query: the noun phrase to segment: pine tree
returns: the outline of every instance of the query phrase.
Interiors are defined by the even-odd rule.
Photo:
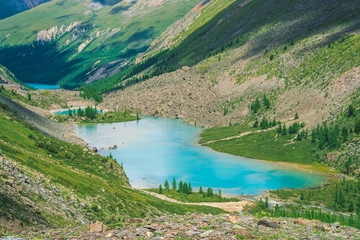
[[[211,189],[210,186],[207,190],[207,197],[211,197]]]
[[[192,192],[192,188],[190,182],[188,185],[188,192],[186,193],[191,194]]]
[[[177,186],[176,180],[177,179],[173,178],[172,185],[172,189],[175,190],[176,190]]]
[[[347,113],[348,117],[354,117],[355,115],[355,108],[351,103],[348,108],[348,115]]]
[[[268,208],[269,208],[268,197],[266,195],[265,200],[265,207]]]
[[[167,179],[164,184],[165,189],[168,191],[170,190],[170,187]]]
[[[258,120],[256,119],[253,125],[253,128],[257,128],[259,124]]]
[[[299,116],[297,112],[296,112],[294,117],[294,121],[295,120],[299,119]]]
[[[271,105],[270,102],[266,96],[266,94],[264,94],[263,99],[263,103],[266,109],[269,109]]]
[[[183,182],[181,181],[180,180],[178,188],[178,192],[182,192],[183,190]]]
[[[264,116],[260,124],[261,129],[268,129],[269,127],[269,122],[268,121]]]
[[[72,110],[69,108],[68,115],[71,117],[73,114]]]
[[[342,129],[342,136],[343,142],[346,142],[347,141],[349,137],[349,133],[347,128],[344,126]]]
[[[31,101],[32,100],[31,95],[28,91],[27,94],[28,101]]]
[[[188,192],[188,185],[186,182],[183,184],[182,191],[180,192],[187,194]]]
[[[360,118],[356,121],[355,126],[355,130],[353,131],[357,134],[360,134]]]
[[[113,159],[113,156],[111,152],[110,153],[108,157],[112,159]]]
[[[282,129],[282,135],[285,135],[283,136],[287,135],[287,131],[285,123],[284,122]]]
[[[282,133],[282,125],[280,124],[278,124],[277,130],[276,128],[277,133]]]
[[[199,193],[202,194],[203,193],[203,189],[201,185],[199,188]]]
[[[84,112],[79,106],[77,113],[77,114],[79,117],[83,117],[84,116]]]
[[[162,194],[163,192],[162,185],[160,183],[159,188],[159,193]]]
[[[276,122],[275,116],[274,118],[271,125],[273,127],[277,125],[277,120]]]
[[[219,189],[219,194],[218,192],[219,198],[220,200],[222,198],[221,189]]]
[[[261,104],[258,98],[256,98],[255,102],[252,103],[250,107],[253,112],[256,113],[257,113],[261,106]]]

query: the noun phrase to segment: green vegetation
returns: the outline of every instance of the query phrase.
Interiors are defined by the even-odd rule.
[[[169,183],[166,179],[164,186],[164,188],[160,183],[159,188],[155,189],[148,189],[149,191],[157,193],[162,194],[170,198],[183,202],[234,202],[241,200],[237,198],[232,198],[222,197],[220,189],[218,193],[213,193],[213,189],[209,187],[205,192],[200,185],[198,193],[193,191],[190,183],[180,181],[177,187],[176,180],[173,178],[172,187],[171,189]]]
[[[95,102],[100,103],[104,100],[103,99],[94,88],[87,86],[86,86],[81,89],[84,91],[80,92],[80,96],[84,98],[85,99],[93,99]]]
[[[351,180],[347,180],[343,179],[342,181],[334,181],[327,185],[322,186],[317,188],[307,189],[276,190],[269,192],[285,200],[290,200],[297,203],[301,205],[321,205],[334,210],[343,212],[356,213],[360,216],[360,181]]]
[[[6,111],[6,105],[1,105],[0,112],[0,147],[5,158],[16,162],[17,166],[32,175],[36,174],[45,178],[44,187],[51,191],[54,185],[61,190],[61,194],[67,196],[70,191],[74,194],[76,201],[68,204],[86,203],[80,209],[85,216],[91,220],[100,220],[106,223],[122,222],[131,217],[143,217],[160,213],[165,211],[180,214],[191,212],[219,213],[224,211],[220,209],[207,207],[182,205],[165,202],[130,188],[125,174],[118,163],[114,159],[103,157],[74,144],[67,143],[45,136]],[[45,210],[42,216],[46,221],[60,226],[68,225],[70,221],[75,222],[75,217],[58,215],[54,212]],[[19,215],[11,211],[6,210],[7,205],[1,205],[1,210],[13,214],[12,218],[21,220]],[[36,195],[35,202],[43,198],[37,193],[29,193],[25,190],[22,194],[27,196]],[[4,176],[0,176],[1,182]]]
[[[258,159],[273,161],[292,162],[304,164],[320,163],[324,162],[326,154],[335,151],[345,151],[348,144],[356,142],[359,137],[360,131],[360,109],[357,108],[360,104],[360,99],[354,99],[354,103],[350,105],[344,112],[340,114],[332,124],[328,124],[325,122],[309,131],[303,123],[295,122],[286,127],[285,123],[276,122],[276,119],[270,120],[263,117],[260,123],[256,118],[253,127],[265,130],[269,128],[277,125],[276,130],[269,130],[261,132],[254,132],[240,137],[226,140],[221,139],[231,136],[235,136],[240,134],[239,129],[248,127],[235,126],[231,126],[223,128],[218,127],[207,129],[202,133],[200,143],[217,151],[224,152],[236,155]],[[352,154],[346,158],[344,162],[326,163],[345,173],[352,174],[360,165],[360,158],[356,155]],[[298,119],[299,115],[295,113],[295,118]],[[359,132],[355,129],[359,128]]]
[[[240,1],[230,0],[223,0],[209,5],[203,9],[201,15],[184,31],[174,38],[168,40],[175,43],[164,52],[156,49],[149,55],[153,57],[160,56],[146,74],[158,75],[166,72],[170,72],[185,66],[197,66],[201,71],[208,72],[216,78],[221,71],[217,71],[216,62],[227,64],[225,56],[230,55],[234,50],[243,48],[244,52],[240,58],[248,59],[240,72],[234,78],[241,84],[251,78],[267,75],[269,79],[273,77],[284,78],[287,85],[309,85],[324,88],[333,79],[351,69],[360,65],[359,48],[359,34],[350,34],[359,21],[360,8],[351,0],[330,2],[325,5],[320,2],[291,1],[281,2],[274,0],[265,2],[256,0],[239,8]],[[324,15],[318,22],[314,25],[314,16]],[[255,12],[262,16],[261,18],[255,18],[250,14]],[[297,26],[298,19],[303,19]],[[294,64],[284,64],[290,61]],[[239,56],[231,60],[238,60]],[[270,107],[267,101],[266,108]]]
[[[201,138],[199,141],[200,145],[209,141],[217,140],[229,137],[231,137],[239,135],[242,133],[252,131],[254,130],[254,128],[246,126],[234,125],[233,126],[223,127],[217,127],[206,129],[200,134]]]
[[[231,140],[218,141],[204,145],[217,151],[224,152],[240,156],[264,160],[286,162],[290,162],[307,164],[317,162],[315,155],[316,149],[309,140],[297,141],[293,141],[297,134],[289,134],[285,135],[279,134],[274,130],[271,131],[252,133],[239,138],[229,139]]]
[[[250,207],[247,211],[254,215],[258,215],[260,217],[266,216],[271,217],[280,217],[303,218],[313,220],[313,219],[328,223],[340,222],[340,224],[353,227],[360,229],[360,215],[351,215],[347,217],[342,214],[337,214],[327,211],[325,211],[319,208],[304,208],[300,206],[296,205],[286,205],[285,207],[277,205],[269,210],[269,205],[266,197],[265,201],[260,200],[256,205]]]
[[[88,107],[83,110],[80,108],[76,110],[69,109],[67,115],[53,115],[51,118],[56,121],[63,123],[67,122],[90,123],[104,123],[121,122],[139,120],[141,119],[137,113],[134,117],[134,114],[132,111],[126,109],[121,112],[107,111],[109,112],[100,112],[95,108]]]
[[[57,83],[67,88],[74,88],[82,85],[103,66],[106,72],[112,72],[117,69],[123,70],[129,67],[137,54],[145,51],[150,45],[154,38],[160,35],[168,26],[182,17],[197,4],[198,0],[170,1],[164,1],[159,5],[155,6],[149,5],[147,1],[128,2],[124,1],[110,1],[114,4],[105,5],[97,10],[90,6],[89,1],[84,0],[78,1],[64,0],[60,1],[53,1],[30,10],[2,20],[0,26],[0,62],[4,63],[22,82],[33,82],[53,84]],[[52,29],[58,31],[49,39],[36,41],[39,31]]]

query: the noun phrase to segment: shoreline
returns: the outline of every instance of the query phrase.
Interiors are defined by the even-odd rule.
[[[68,111],[69,109],[72,110],[78,110],[80,107],[83,111],[86,107],[90,107],[88,106],[77,106],[79,107],[74,107],[63,109],[55,109],[49,110],[50,113],[55,114],[55,112]],[[108,111],[107,109],[103,109],[99,111],[105,112],[109,112]],[[97,106],[95,105],[91,106],[89,106],[93,108]]]
[[[287,188],[290,189],[305,189],[310,188],[319,187],[329,182],[329,181],[335,173],[331,173],[327,168],[325,172],[324,170],[326,167],[322,165],[319,172],[319,167],[314,164],[304,164],[288,162],[279,162],[266,160],[249,158],[231,154],[229,153],[225,153],[216,151],[210,147],[204,146],[198,143],[200,139],[201,132],[199,132],[195,139],[192,142],[192,144],[197,146],[206,147],[211,151],[218,153],[227,154],[230,156],[235,157],[243,158],[257,161],[261,161],[273,164],[275,164],[281,168],[279,169],[291,169],[295,171],[305,172],[309,174],[316,174],[320,175],[324,177],[321,181],[314,185],[304,187],[294,188]],[[267,189],[259,193],[253,195],[243,194],[235,194],[227,193],[223,192],[223,196],[231,197],[254,198],[266,195],[269,191],[277,189]],[[140,189],[140,190],[149,188],[149,186],[132,187],[132,188],[136,189]],[[178,119],[188,125],[193,126],[193,125],[188,123],[182,119]],[[197,127],[202,131],[203,127]],[[145,118],[152,116],[141,116]],[[281,189],[287,189],[285,188],[278,188]],[[89,145],[89,143],[86,144]]]

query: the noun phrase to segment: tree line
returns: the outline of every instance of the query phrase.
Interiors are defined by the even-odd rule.
[[[164,193],[164,191],[167,191],[168,192],[172,190],[172,191],[176,191],[179,193],[187,194],[191,194],[195,192],[192,191],[192,187],[190,182],[186,182],[180,181],[177,185],[177,182],[175,178],[173,178],[171,186],[170,185],[168,180],[165,180],[164,185],[160,184],[158,189],[160,194]],[[213,193],[213,189],[210,187],[209,186],[205,192],[202,186],[200,186],[199,189],[198,193],[202,195],[204,197],[202,198],[209,197],[213,197],[216,195]],[[220,188],[217,195],[221,200],[222,197]]]

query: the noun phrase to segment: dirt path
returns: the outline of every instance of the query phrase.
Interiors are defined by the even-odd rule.
[[[275,129],[277,127],[273,127],[265,130],[262,130],[250,131],[242,133],[239,135],[234,136],[221,139],[213,140],[200,144],[203,145],[209,144],[214,142],[223,141],[229,140],[242,137],[248,135],[252,133],[265,132],[270,131]]]
[[[152,192],[151,192],[144,190],[139,190],[145,193],[153,196],[163,200],[175,203],[189,205],[198,205],[214,207],[222,209],[229,212],[234,212],[234,211],[238,212],[242,211],[244,207],[248,205],[253,204],[253,202],[249,200],[244,200],[237,202],[203,202],[193,203],[181,202],[174,199],[169,198],[163,195]]]

